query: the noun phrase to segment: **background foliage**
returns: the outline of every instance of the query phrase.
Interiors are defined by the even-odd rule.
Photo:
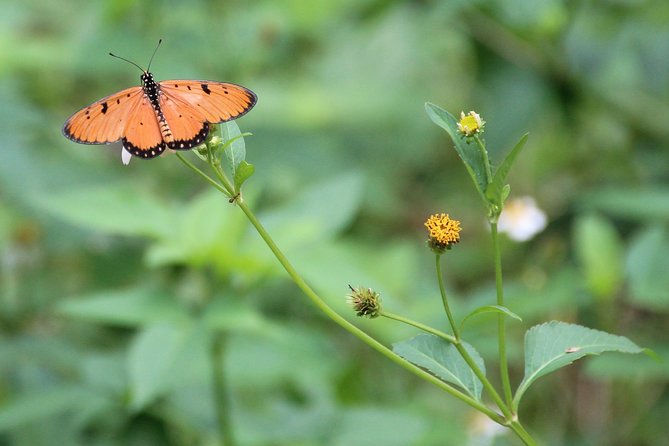
[[[316,313],[285,276],[240,213],[191,174],[173,156],[121,166],[119,148],[75,145],[61,136],[59,127],[72,112],[107,94],[138,83],[137,70],[106,55],[111,50],[144,66],[158,38],[165,40],[151,68],[158,79],[199,78],[239,82],[258,93],[259,105],[238,124],[255,135],[247,139],[247,157],[257,170],[246,186],[246,197],[300,271],[331,304],[345,313],[347,284],[370,286],[382,293],[386,308],[438,326],[445,326],[422,224],[428,213],[446,211],[463,222],[462,243],[446,256],[447,281],[457,315],[494,300],[489,240],[479,199],[446,134],[429,121],[422,105],[428,100],[454,112],[476,109],[488,123],[485,134],[493,160],[500,160],[524,131],[531,133],[522,157],[510,175],[513,196],[532,195],[550,218],[548,229],[528,243],[504,242],[507,305],[524,320],[510,322],[512,378],[516,386],[522,376],[522,332],[533,324],[556,318],[624,335],[668,359],[669,271],[669,4],[660,0],[583,1],[393,1],[389,0],[172,2],[10,0],[3,4],[0,26],[0,445],[94,445],[217,444],[208,350],[211,327],[229,331],[225,368],[233,399],[233,420],[243,445],[367,445],[518,444],[492,428],[466,407],[381,358]],[[610,355],[587,360],[540,381],[524,398],[525,426],[549,444],[662,445],[667,443],[669,366],[647,358]],[[465,334],[494,371],[495,334],[486,315],[470,323]],[[412,329],[380,321],[356,321],[389,344],[416,334]]]

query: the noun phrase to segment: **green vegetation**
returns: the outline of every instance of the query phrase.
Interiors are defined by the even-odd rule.
[[[520,445],[518,438],[466,405],[396,365],[330,321],[293,284],[241,210],[187,169],[174,154],[122,166],[119,147],[74,145],[59,133],[64,120],[73,112],[99,98],[139,82],[138,70],[106,55],[110,51],[145,65],[159,37],[165,40],[151,66],[157,79],[203,78],[244,84],[258,95],[259,104],[236,124],[251,135],[234,141],[232,192],[244,184],[243,198],[311,288],[334,310],[402,356],[450,383],[461,379],[423,355],[461,361],[454,346],[391,318],[399,314],[450,334],[423,222],[431,214],[445,211],[462,223],[461,243],[441,259],[450,308],[465,342],[462,346],[500,390],[497,319],[505,319],[509,379],[525,430],[547,445],[667,445],[668,392],[669,242],[669,6],[662,2],[528,2],[354,1],[162,2],[9,0],[0,17],[0,320],[0,445],[218,445],[222,425],[238,445]],[[511,184],[507,202],[528,195],[548,217],[548,226],[526,242],[512,240],[500,224],[505,300],[496,302],[494,252],[481,201],[504,200]],[[466,170],[450,137],[426,115],[425,101],[454,112],[475,110],[487,121],[484,135],[495,175],[480,169],[475,156]],[[371,320],[356,317],[346,300],[350,285],[375,289],[389,313]],[[653,349],[664,362],[644,356],[613,353],[585,359],[566,369],[540,368],[547,359],[557,368],[583,356],[610,350],[634,352],[637,345]],[[587,349],[567,340],[548,349],[534,348],[564,329],[592,342]],[[492,401],[473,375],[461,384],[473,400]],[[600,329],[596,332],[556,323],[540,325],[550,319]]]

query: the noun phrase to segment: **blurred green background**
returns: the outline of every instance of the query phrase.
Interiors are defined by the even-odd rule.
[[[476,109],[487,122],[485,135],[493,160],[500,160],[526,130],[532,135],[510,178],[513,197],[532,196],[548,216],[548,227],[529,242],[502,240],[508,305],[524,322],[509,321],[512,382],[522,379],[522,335],[528,327],[553,318],[621,334],[669,359],[669,4],[663,0],[569,1],[481,1],[300,0],[160,2],[11,0],[2,4],[0,29],[0,445],[215,445],[218,441],[211,387],[210,335],[217,329],[228,333],[224,367],[232,401],[231,416],[241,445],[518,445],[516,438],[498,431],[469,408],[385,360],[318,313],[287,278],[237,208],[212,191],[171,155],[121,166],[119,146],[79,146],[61,136],[61,126],[71,113],[104,96],[139,83],[139,70],[106,54],[111,51],[145,66],[158,38],[165,39],[151,67],[157,79],[212,79],[243,84],[259,95],[258,106],[237,123],[247,133],[247,157],[257,172],[246,184],[245,197],[307,280],[339,311],[352,316],[344,300],[348,284],[370,286],[382,293],[384,308],[445,329],[423,222],[432,212],[447,212],[463,222],[462,242],[444,258],[446,279],[457,316],[494,299],[491,251],[483,207],[445,132],[428,121],[423,104],[429,100],[455,113]],[[520,413],[527,428],[548,445],[667,445],[669,363],[614,354],[587,359],[539,381],[526,396]],[[463,334],[486,358],[488,370],[495,371],[495,318],[482,315]],[[417,332],[386,320],[354,321],[389,345]]]

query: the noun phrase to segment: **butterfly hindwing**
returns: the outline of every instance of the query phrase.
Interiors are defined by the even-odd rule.
[[[129,115],[128,124],[124,132],[122,140],[124,148],[133,155],[142,158],[151,158],[159,155],[165,150],[165,146],[156,115],[148,97],[143,95]]]
[[[130,119],[132,111],[144,95],[141,87],[132,87],[106,97],[75,113],[67,120],[63,128],[63,134],[68,138],[78,143],[91,144],[104,144],[117,141],[122,138]]]
[[[209,125],[206,120],[201,111],[179,97],[167,95],[163,92],[160,96],[159,102],[161,111],[170,129],[170,137],[167,146],[172,149],[177,150],[185,150],[190,149],[204,142],[209,132]]]

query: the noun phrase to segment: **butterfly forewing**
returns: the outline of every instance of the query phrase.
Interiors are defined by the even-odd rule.
[[[243,115],[251,109],[257,101],[256,95],[248,89],[235,84],[209,81],[191,80],[170,80],[158,82],[164,96],[177,102],[184,102],[190,104],[208,123],[217,123],[235,119]]]
[[[141,87],[132,87],[106,97],[75,113],[67,120],[63,128],[64,135],[75,142],[89,144],[103,144],[118,141],[124,134],[134,108],[144,95]]]

